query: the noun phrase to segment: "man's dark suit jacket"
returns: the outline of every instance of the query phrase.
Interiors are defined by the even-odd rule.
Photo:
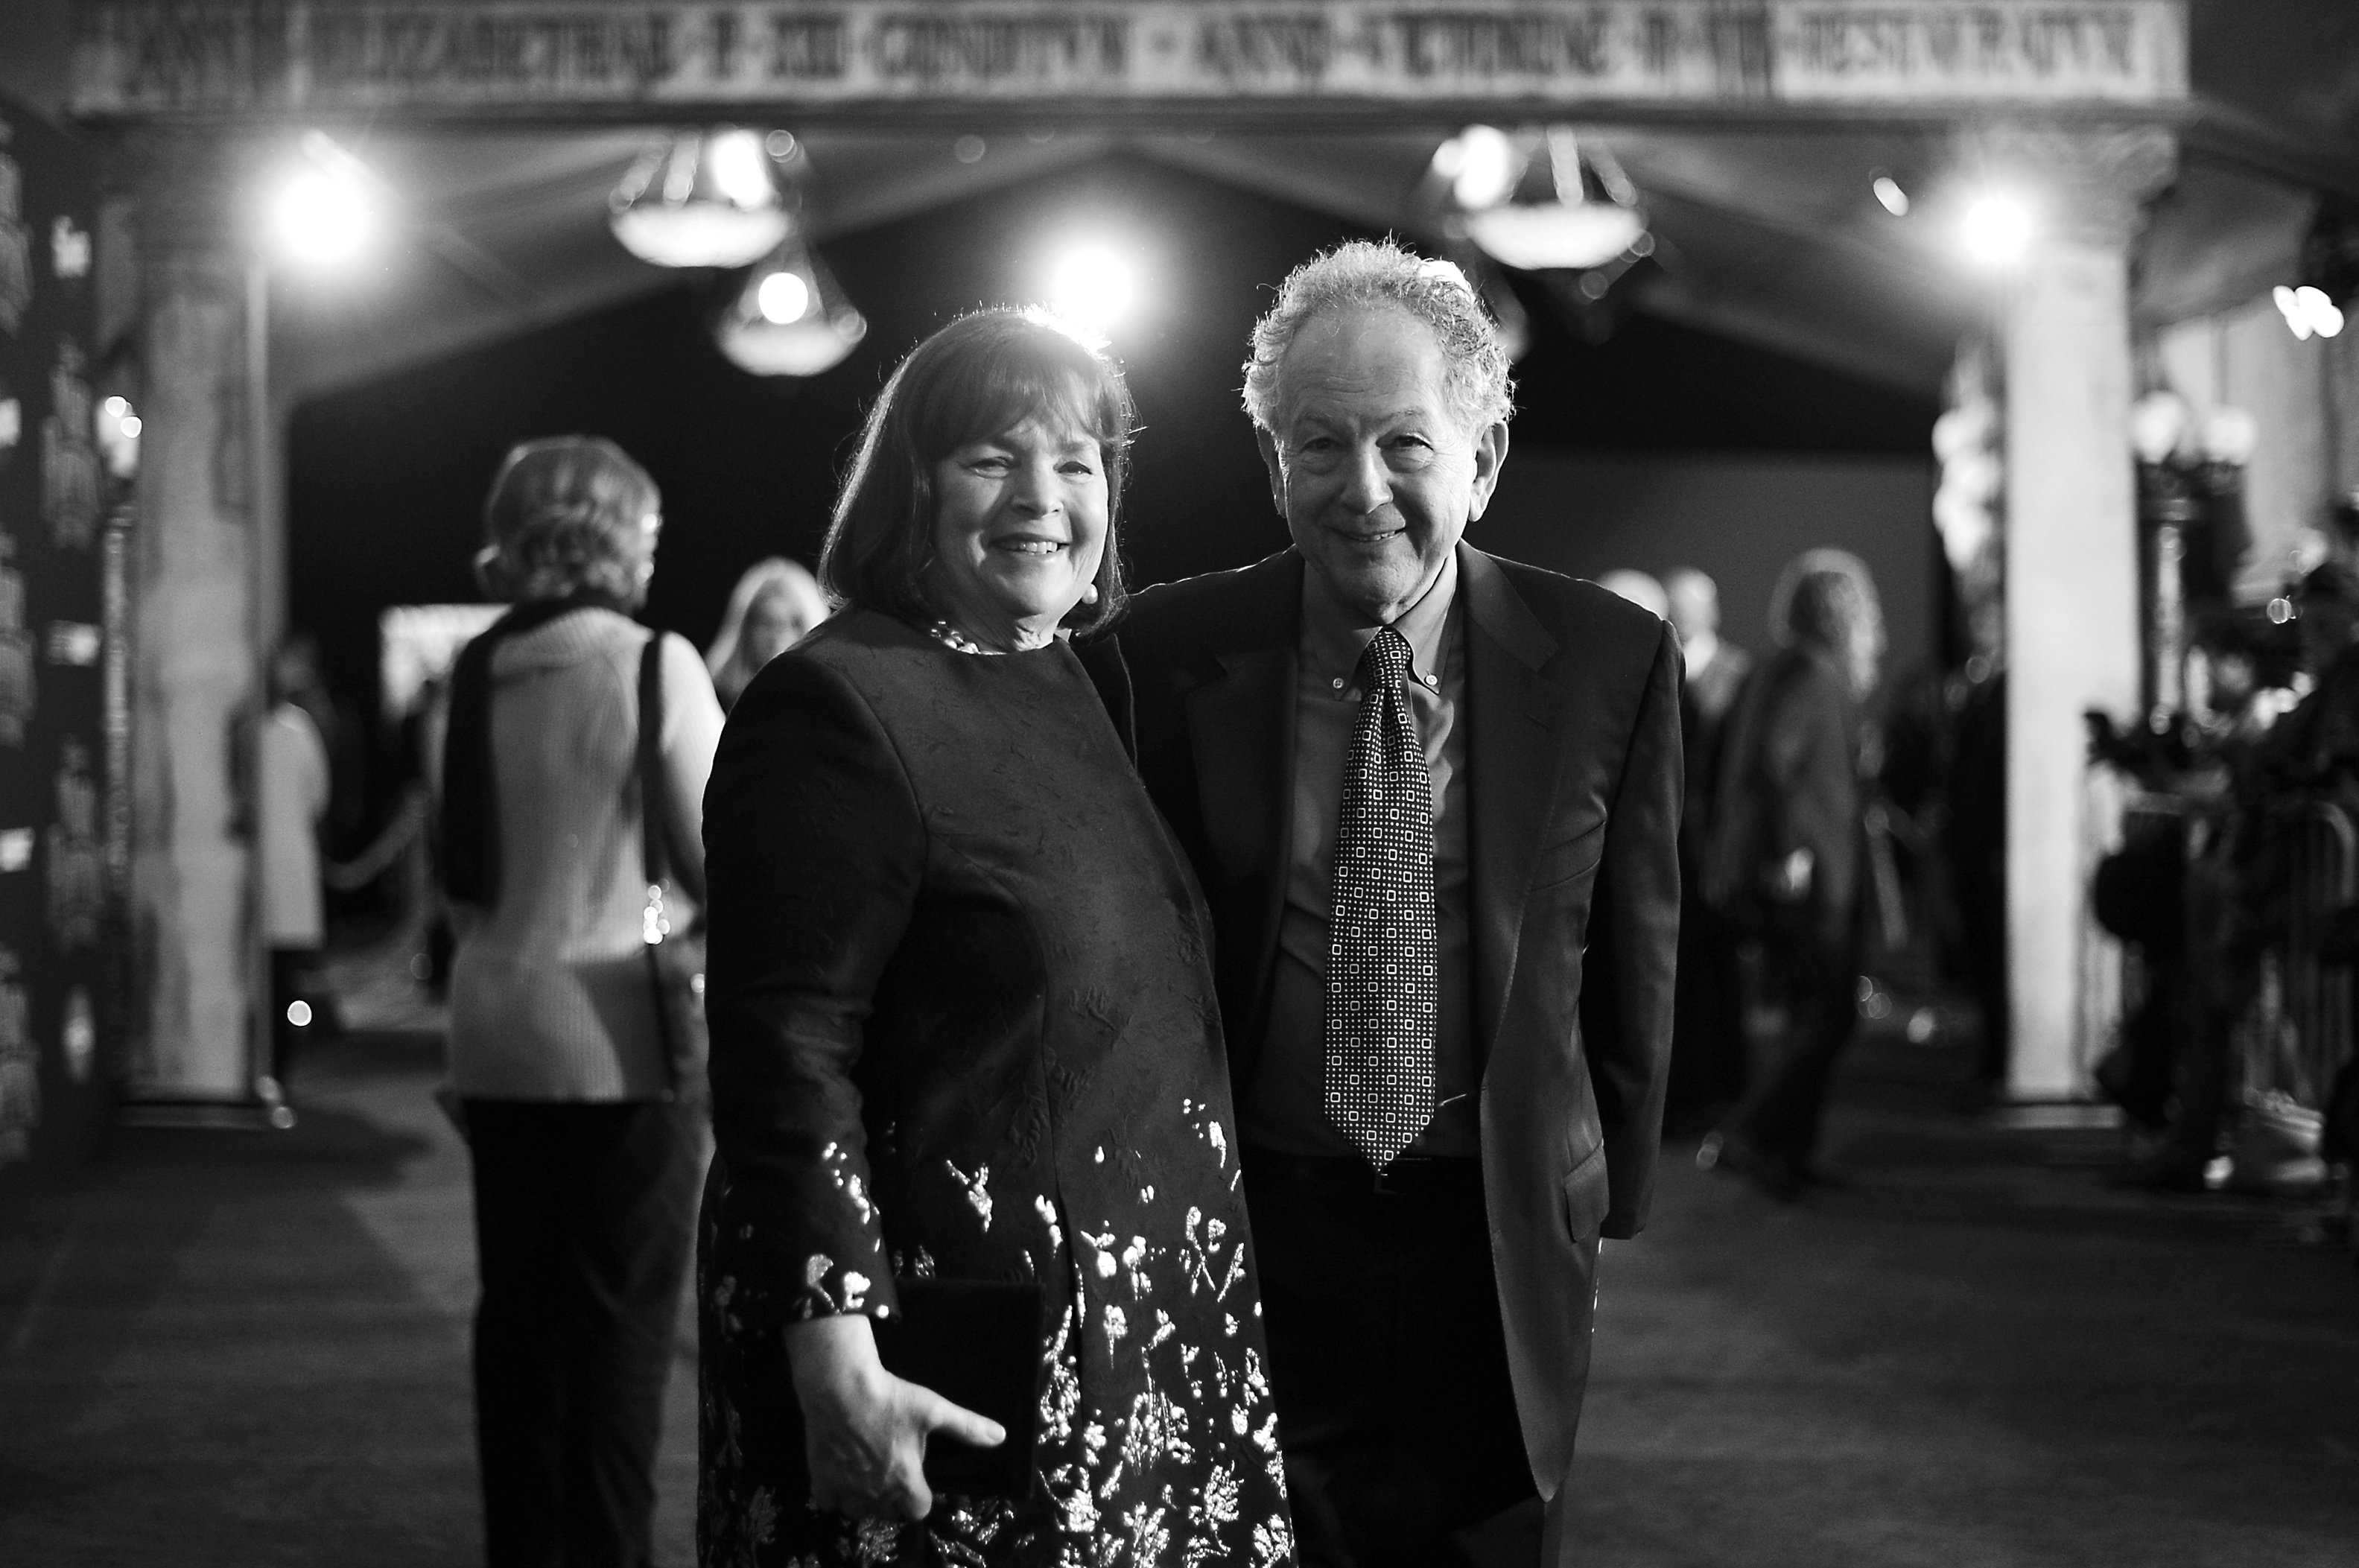
[[[1475,1043],[1484,1053],[1480,1123],[1486,1201],[1517,1409],[1537,1485],[1559,1519],[1588,1365],[1596,1238],[1636,1235],[1649,1209],[1670,1037],[1680,893],[1676,843],[1682,791],[1680,720],[1680,651],[1665,623],[1598,587],[1461,547],[1459,593],[1464,608],[1471,822],[1471,986]],[[1134,681],[1138,768],[1196,866],[1214,917],[1216,975],[1236,1094],[1245,1094],[1262,1045],[1288,866],[1303,557],[1291,549],[1251,567],[1151,589],[1140,595],[1120,634]]]

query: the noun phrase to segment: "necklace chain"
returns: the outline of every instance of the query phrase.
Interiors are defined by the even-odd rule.
[[[969,655],[990,656],[999,651],[983,646],[953,626],[945,619],[937,619],[928,629],[930,636],[953,650]]]

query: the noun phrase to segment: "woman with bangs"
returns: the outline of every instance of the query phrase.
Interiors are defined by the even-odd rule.
[[[700,1559],[707,1564],[1251,1564],[1293,1561],[1212,975],[1208,920],[1184,860],[1130,768],[1129,684],[1111,638],[1125,597],[1116,542],[1134,408],[1119,370],[1038,318],[994,310],[954,321],[914,350],[886,384],[840,497],[821,562],[821,582],[842,608],[748,685],[722,739],[705,808],[715,1156],[705,1192],[699,1274],[702,1327]],[[962,1490],[949,1465],[1027,1435],[887,1370],[878,1346],[941,1334],[946,1313],[954,1358],[998,1354],[987,1315],[1004,1326],[1014,1301],[1019,1427],[1028,1427],[1028,1454],[1012,1482]]]

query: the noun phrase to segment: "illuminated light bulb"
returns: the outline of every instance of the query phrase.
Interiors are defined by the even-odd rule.
[[[1462,132],[1459,170],[1452,186],[1467,236],[1493,259],[1516,270],[1584,272],[1600,269],[1595,280],[1573,285],[1587,300],[1598,300],[1636,254],[1647,224],[1637,192],[1602,142],[1583,143],[1571,127],[1527,127],[1512,137],[1485,125]]]
[[[2184,398],[2167,388],[2160,388],[2145,395],[2131,408],[2131,444],[2138,458],[2150,464],[2161,464],[2180,447],[2192,422],[2192,413]]]
[[[2308,312],[2295,289],[2279,285],[2272,290],[2272,298],[2296,340],[2306,341],[2313,334]]]
[[[2289,289],[2281,285],[2272,290],[2272,298],[2297,340],[2306,340],[2312,336],[2330,338],[2339,335],[2344,324],[2344,314],[2323,290],[2309,286]]]
[[[1468,125],[1456,138],[1443,144],[1435,156],[1434,169],[1452,181],[1452,192],[1459,205],[1470,211],[1483,210],[1507,200],[1521,169],[1514,143],[1505,132],[1487,125]]]
[[[1998,418],[1995,405],[1986,397],[1977,397],[1944,413],[1934,422],[1932,442],[1936,454],[1945,462],[1995,438]]]
[[[609,198],[611,226],[617,239],[636,256],[659,266],[733,267],[748,265],[785,242],[797,227],[797,206],[791,191],[781,188],[763,136],[749,129],[726,127],[677,132],[646,150]],[[790,136],[785,144],[790,156],[800,156]]]
[[[1069,252],[1058,262],[1051,275],[1049,304],[1057,317],[1087,334],[1102,337],[1132,309],[1137,295],[1137,278],[1131,264],[1109,246],[1089,244]]]
[[[1975,197],[1967,206],[1961,224],[1961,238],[1968,257],[1980,266],[2003,269],[2020,261],[2030,246],[2036,226],[2032,212],[2023,201],[2009,195],[1995,193]]]
[[[377,227],[374,210],[353,183],[319,169],[303,169],[288,176],[277,191],[271,209],[272,227],[280,247],[294,258],[306,264],[330,266],[348,261],[357,255],[374,235]]]
[[[1905,190],[1888,175],[1878,174],[1872,181],[1872,191],[1878,203],[1891,215],[1897,217],[1906,216],[1911,209],[1911,201]]]
[[[2003,466],[1997,455],[1986,448],[1976,447],[1959,453],[1943,465],[1941,486],[1944,490],[1953,488],[1968,500],[1976,504],[1987,504],[1997,496],[2003,485]]]
[[[809,309],[810,291],[804,280],[794,273],[782,271],[771,274],[762,278],[757,288],[757,306],[763,317],[772,323],[785,325],[799,320]]]
[[[312,1022],[313,1013],[308,1002],[298,999],[288,1005],[286,1014],[288,1023],[297,1028],[308,1027]]]
[[[109,474],[118,479],[130,479],[137,471],[140,433],[145,425],[125,397],[112,395],[102,402],[99,418],[93,421],[93,434]]]
[[[1952,570],[1962,575],[1971,571],[1995,535],[1995,524],[1989,509],[1951,488],[1945,487],[1936,491],[1932,506],[1933,519]]]
[[[737,206],[747,208],[761,206],[776,199],[761,139],[752,130],[726,129],[712,134],[708,153],[713,181],[722,195]]]
[[[2212,463],[2241,467],[2250,460],[2258,441],[2257,421],[2245,409],[2230,406],[2216,407],[2204,415],[2197,429],[2196,443],[2203,457]]]
[[[841,363],[864,337],[867,323],[812,250],[798,242],[790,242],[759,265],[714,324],[715,341],[726,357],[742,369],[757,375],[800,377],[817,376]]]

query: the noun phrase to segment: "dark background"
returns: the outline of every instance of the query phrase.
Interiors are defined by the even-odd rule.
[[[1285,544],[1236,391],[1248,329],[1290,267],[1359,232],[1320,214],[1119,156],[822,245],[822,256],[871,323],[867,339],[842,365],[807,383],[780,383],[737,371],[712,343],[707,321],[738,280],[699,276],[644,299],[316,400],[295,411],[291,440],[290,625],[318,636],[338,695],[364,712],[375,709],[376,613],[386,604],[471,601],[480,502],[501,455],[516,439],[573,430],[611,436],[648,467],[664,491],[667,526],[647,619],[704,643],[743,568],[772,552],[813,561],[860,415],[899,354],[961,310],[1038,298],[1041,262],[1060,235],[1089,228],[1129,235],[1152,260],[1136,324],[1115,335],[1144,420],[1126,509],[1125,547],[1136,581],[1150,582],[1245,563]],[[1928,513],[1930,401],[1644,315],[1627,315],[1604,343],[1584,342],[1560,325],[1534,293],[1534,345],[1518,368],[1520,411],[1497,505],[1470,538],[1517,557],[1587,576],[1620,564],[1658,572],[1688,561],[1723,578],[1732,636],[1754,644],[1775,565],[1805,547],[1839,542],[1865,553],[1895,602],[1896,667],[1921,657],[1932,537]]]

